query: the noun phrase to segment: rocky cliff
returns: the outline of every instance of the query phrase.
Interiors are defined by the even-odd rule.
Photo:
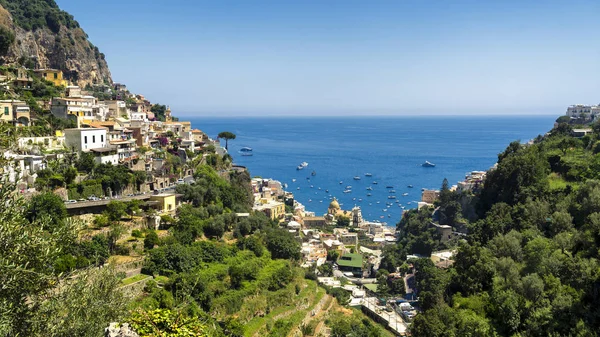
[[[103,54],[88,39],[87,35],[79,26],[72,16],[60,10],[53,0],[0,0],[0,64],[19,64],[36,69],[50,68],[62,70],[66,79],[82,87],[91,84],[112,83],[111,74]]]

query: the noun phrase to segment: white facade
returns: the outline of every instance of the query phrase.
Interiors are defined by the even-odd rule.
[[[65,136],[65,145],[70,149],[74,148],[78,152],[82,151],[86,152],[92,149],[103,148],[107,146],[107,130],[104,128],[78,128],[76,129],[68,129],[64,130]]]
[[[600,114],[600,106],[596,105],[585,105],[579,104],[577,105],[572,105],[567,108],[566,114],[570,117],[578,118],[579,117],[584,117],[590,118],[594,117],[594,118]]]
[[[113,165],[117,165],[119,162],[119,155],[117,154],[110,154],[108,155],[98,156],[94,158],[96,163],[99,164],[107,164],[109,163]]]
[[[148,121],[147,114],[144,112],[132,112],[130,113],[131,117],[131,121],[141,121],[146,122]]]

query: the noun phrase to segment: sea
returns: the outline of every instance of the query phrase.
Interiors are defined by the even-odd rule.
[[[247,167],[252,177],[270,178],[281,181],[308,210],[320,215],[325,214],[332,198],[336,198],[344,210],[360,206],[364,220],[385,222],[389,226],[393,226],[401,219],[402,211],[417,207],[423,189],[439,189],[445,177],[452,185],[464,179],[469,172],[490,169],[497,161],[497,156],[514,140],[525,142],[549,131],[553,126],[556,116],[545,115],[525,116],[479,116],[441,116],[357,117],[228,117],[224,118],[184,116],[192,122],[192,127],[200,129],[214,139],[220,131],[229,131],[236,134],[236,139],[229,141],[229,151],[236,164]],[[243,146],[252,148],[253,156],[242,156],[239,151]],[[422,167],[425,160],[434,163],[436,167]],[[303,170],[296,169],[303,162],[309,163]]]

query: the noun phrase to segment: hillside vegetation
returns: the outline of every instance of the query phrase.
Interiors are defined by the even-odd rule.
[[[447,219],[456,228],[467,226],[468,234],[466,239],[440,244],[435,231],[427,228],[431,218],[431,210],[411,211],[397,224],[402,236],[398,245],[386,252],[384,263],[389,268],[398,266],[407,253],[429,253],[434,249],[458,246],[458,252],[454,265],[446,270],[438,269],[427,259],[414,260],[421,307],[426,311],[416,317],[412,329],[414,336],[597,336],[600,329],[600,152],[600,125],[594,125],[594,133],[579,139],[570,136],[570,126],[562,124],[543,137],[538,137],[531,146],[513,142],[499,155],[497,168],[489,172],[482,191],[474,195],[455,193],[443,187],[439,205],[440,218]]]

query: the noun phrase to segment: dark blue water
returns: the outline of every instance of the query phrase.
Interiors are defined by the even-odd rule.
[[[342,209],[350,209],[355,205],[361,206],[365,219],[384,221],[391,225],[400,219],[402,209],[399,204],[407,209],[416,207],[416,202],[420,200],[421,188],[439,188],[446,177],[452,185],[464,178],[466,173],[475,170],[486,170],[497,162],[497,156],[511,141],[518,140],[525,142],[551,129],[556,116],[450,117],[431,116],[426,117],[278,118],[189,118],[194,128],[199,128],[215,139],[220,131],[231,131],[238,137],[229,143],[229,151],[237,164],[247,166],[251,175],[276,179],[288,184],[288,188],[306,208],[319,214],[325,213],[331,196],[336,197],[342,205]],[[254,156],[241,156],[238,152],[241,147],[252,147]],[[420,165],[427,160],[436,164],[436,168],[425,168]],[[388,199],[389,193],[388,185],[394,187],[396,199]],[[299,171],[295,168],[303,161],[310,163],[306,169]],[[343,193],[348,185],[352,186],[352,193]],[[371,173],[373,177],[365,177],[365,173]],[[388,209],[386,203],[394,203]],[[361,180],[353,180],[356,175]],[[366,190],[370,186],[374,191]]]

